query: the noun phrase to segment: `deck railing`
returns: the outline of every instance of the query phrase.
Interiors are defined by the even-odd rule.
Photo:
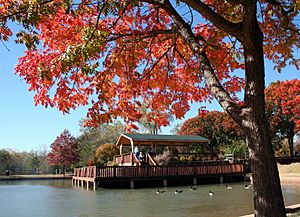
[[[146,161],[148,165],[152,166],[156,166],[157,165],[153,158],[152,158],[151,154],[147,153],[146,156]]]
[[[82,177],[93,178],[97,177],[97,167],[95,166],[91,166],[89,167],[75,168],[74,171],[73,176],[78,177]]]
[[[95,167],[97,166],[78,168],[74,169],[74,176],[79,177],[104,178],[136,178],[159,177],[165,177],[188,176],[215,175],[224,175],[241,174],[245,173],[245,168],[243,163],[237,163],[231,164],[227,162],[204,162],[200,164],[182,165],[158,166],[115,166]]]

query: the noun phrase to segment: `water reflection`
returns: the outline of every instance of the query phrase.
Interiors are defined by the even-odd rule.
[[[224,184],[212,185],[201,185],[195,190],[191,191],[189,186],[173,188],[165,188],[165,193],[159,194],[156,193],[157,189],[136,189],[132,190],[120,189],[99,189],[95,191],[83,189],[80,187],[71,187],[71,180],[52,180],[50,181],[0,182],[0,217],[30,217],[34,216],[53,217],[90,217],[107,216],[112,217],[117,216],[128,217],[136,216],[151,217],[156,216],[195,217],[203,216],[207,217],[226,216],[236,216],[251,213],[253,209],[252,196],[252,190],[244,190],[244,183],[236,183],[231,185],[233,189],[227,190]],[[286,205],[300,203],[300,185],[283,185],[283,189]],[[180,194],[174,195],[175,189],[184,191]],[[210,197],[208,193],[211,189],[214,193],[214,197]]]

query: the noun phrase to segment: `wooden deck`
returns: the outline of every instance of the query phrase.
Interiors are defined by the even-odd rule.
[[[99,167],[93,166],[89,167],[77,168],[74,169],[73,181],[73,185],[80,186],[85,186],[89,189],[89,181],[92,185],[95,190],[98,182],[105,181],[116,181],[127,180],[132,182],[136,180],[147,180],[160,179],[164,180],[168,179],[184,177],[189,177],[194,178],[218,176],[221,177],[227,176],[244,175],[245,173],[245,168],[243,163],[235,163],[231,164],[227,162],[221,161],[214,162],[203,162],[195,164],[183,164],[164,166],[111,166]],[[130,185],[132,188],[132,183]]]

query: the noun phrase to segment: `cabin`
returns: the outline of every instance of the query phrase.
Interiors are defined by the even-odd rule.
[[[128,187],[133,188],[139,183],[149,184],[150,183],[159,183],[165,187],[169,185],[169,183],[197,185],[198,182],[203,179],[216,179],[223,183],[224,179],[235,177],[244,178],[245,174],[245,167],[243,162],[235,161],[230,161],[218,158],[217,154],[209,150],[209,140],[200,136],[159,135],[139,134],[124,134],[120,135],[116,144],[119,148],[120,152],[114,159],[113,165],[100,167],[94,166],[79,168],[75,168],[72,181],[72,185],[89,188],[91,185],[94,190],[99,186],[119,186],[125,183]]]

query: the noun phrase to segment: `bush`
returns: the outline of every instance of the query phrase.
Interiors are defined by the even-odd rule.
[[[225,147],[224,146],[222,152],[223,150],[224,154],[233,154],[235,157],[240,158],[244,158],[248,156],[248,149],[245,142],[243,141],[235,141],[230,145]]]
[[[195,158],[191,155],[187,158],[188,162],[189,160],[190,162],[195,160]]]
[[[180,157],[180,161],[183,161],[181,162],[186,161],[186,157],[182,156]]]
[[[174,156],[169,160],[169,164],[177,164],[179,161],[178,157],[174,157]]]
[[[199,155],[197,158],[196,156],[196,161],[202,161],[202,159]]]
[[[172,150],[172,154],[174,155],[178,155],[179,152],[177,148],[175,146]]]
[[[107,143],[98,147],[96,151],[96,156],[97,162],[102,163],[107,163],[108,161],[112,161],[114,156],[118,154],[119,154],[119,149],[115,144]]]
[[[88,162],[88,166],[94,166],[95,164],[93,160],[89,159]]]

